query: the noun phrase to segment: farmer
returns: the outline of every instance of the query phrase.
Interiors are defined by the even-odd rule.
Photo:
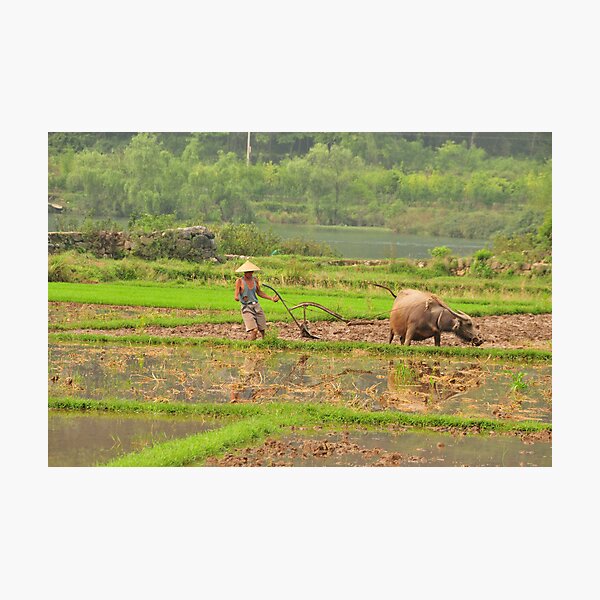
[[[272,297],[261,291],[259,282],[257,278],[253,276],[253,273],[261,270],[248,260],[235,271],[245,274],[236,280],[234,297],[236,302],[241,302],[241,311],[244,324],[250,340],[256,340],[258,335],[262,338],[264,338],[266,326],[266,318],[262,308],[258,302],[257,296],[276,302],[280,299],[276,295]]]

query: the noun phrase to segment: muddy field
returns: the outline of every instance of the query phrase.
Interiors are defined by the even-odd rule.
[[[395,428],[397,433],[362,431],[358,428],[341,432],[318,432],[322,427],[300,428],[296,432],[281,439],[268,438],[261,446],[250,447],[227,453],[220,458],[212,457],[206,461],[205,466],[262,467],[320,466],[383,467],[406,466],[550,466],[551,432],[541,432],[534,434],[490,434],[483,439],[476,436],[467,436],[466,432],[444,433],[434,431],[414,433],[407,432],[405,428]]]
[[[486,340],[481,348],[489,347],[512,349],[532,349],[551,350],[552,332],[552,314],[537,315],[529,314],[477,317],[473,318],[475,325],[479,326],[481,333]],[[387,343],[389,335],[389,320],[376,320],[374,321],[357,321],[347,325],[341,322],[322,322],[308,323],[309,331],[324,341],[358,341]],[[228,324],[201,324],[188,326],[168,327],[149,326],[135,331],[158,336],[198,337],[217,337],[231,339],[246,339],[246,332],[241,322]],[[278,322],[268,322],[268,331],[275,332],[280,339],[295,340],[302,339],[298,328],[294,323]],[[442,339],[442,346],[455,346],[466,344],[452,334],[444,333]],[[112,335],[127,335],[132,333],[132,329],[119,329],[115,330],[93,330],[97,333],[104,333]],[[414,344],[433,345],[433,338],[422,342],[413,342]]]

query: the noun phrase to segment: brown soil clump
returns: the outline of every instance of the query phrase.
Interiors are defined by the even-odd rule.
[[[345,432],[341,440],[323,439],[314,439],[285,441],[269,438],[260,446],[253,448],[246,448],[226,455],[220,458],[211,457],[206,461],[205,466],[233,467],[278,467],[282,466],[289,467],[294,466],[300,459],[319,459],[356,456],[356,464],[345,464],[349,466],[399,466],[409,463],[426,462],[424,458],[393,452],[389,452],[379,448],[364,448],[348,440],[348,432]]]

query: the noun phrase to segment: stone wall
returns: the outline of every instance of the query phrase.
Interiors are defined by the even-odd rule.
[[[69,250],[76,250],[82,252],[89,252],[98,257],[107,258],[122,258],[128,256],[134,256],[147,259],[166,258],[174,258],[193,261],[218,260],[214,233],[203,226],[195,226],[148,233],[134,233],[105,231],[87,232],[48,232],[48,253],[52,254]]]

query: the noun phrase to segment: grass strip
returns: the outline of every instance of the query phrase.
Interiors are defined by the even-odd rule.
[[[261,404],[203,403],[199,404],[183,403],[152,403],[118,399],[94,400],[69,396],[49,397],[48,408],[75,411],[108,411],[139,414],[143,413],[203,416],[239,416],[244,417],[269,416],[285,422],[299,421],[304,424],[331,423],[370,425],[398,424],[422,428],[448,426],[465,429],[475,427],[488,431],[528,431],[552,430],[552,424],[535,421],[510,421],[439,414],[406,413],[395,411],[368,411],[325,403],[266,402]]]
[[[312,405],[304,405],[303,410],[311,420],[321,423],[330,423],[372,425],[378,426],[393,424],[403,425],[420,428],[447,427],[462,429],[476,428],[482,431],[515,432],[528,432],[548,430],[552,429],[551,424],[534,421],[504,421],[484,418],[460,417],[454,415],[405,413],[392,411],[362,411],[341,406],[336,406],[325,404],[314,404]]]
[[[48,408],[75,411],[97,411],[122,413],[180,415],[222,417],[226,416],[247,417],[262,414],[261,406],[248,404],[216,403],[175,403],[149,402],[115,399],[94,400],[71,396],[51,396],[48,400]]]
[[[48,283],[48,301],[92,304],[202,310],[237,311],[239,307],[233,299],[233,287],[227,288],[220,286],[176,286],[167,284],[142,285],[137,283],[88,284],[74,283]],[[388,317],[393,301],[390,295],[377,288],[359,290],[287,288],[275,284],[289,306],[305,301],[317,302],[337,312],[348,319]],[[522,297],[525,292],[521,290],[521,298],[503,299],[497,297],[479,302],[457,297],[447,300],[453,308],[465,311],[472,316],[483,316],[495,314],[548,313],[552,311],[551,299],[528,296]],[[289,320],[289,315],[281,303],[268,303],[268,316],[273,320]],[[319,309],[309,310],[311,320],[326,320],[330,318]]]
[[[269,403],[257,405],[187,404],[183,403],[155,404],[126,401],[115,399],[100,401],[69,397],[54,397],[49,400],[49,407],[75,411],[88,410],[128,412],[159,412],[165,414],[178,414],[222,416],[228,415],[245,416],[246,418],[218,429],[180,439],[168,441],[112,460],[106,466],[181,466],[192,463],[200,463],[212,456],[218,456],[227,451],[261,443],[268,435],[277,435],[284,428],[294,425],[329,424],[377,426],[395,424],[419,428],[451,427],[466,430],[475,428],[479,431],[518,432],[533,432],[553,429],[551,424],[529,421],[512,422],[480,418],[467,418],[450,415],[425,415],[386,411],[372,412],[325,404]]]
[[[190,337],[137,335],[118,335],[83,333],[51,333],[47,336],[50,342],[109,343],[131,345],[181,345],[227,347],[241,350],[255,348],[270,350],[297,350],[317,352],[346,353],[352,351],[363,351],[373,354],[385,356],[402,356],[425,355],[478,358],[483,359],[492,358],[526,361],[547,361],[552,359],[552,352],[543,350],[529,349],[508,349],[469,347],[404,346],[396,344],[365,342],[283,340],[278,338],[253,341],[208,337],[195,338]]]
[[[285,423],[269,415],[270,416],[253,417],[231,424],[219,429],[183,438],[162,443],[146,448],[139,452],[130,453],[108,462],[106,466],[136,467],[145,467],[182,466],[195,462],[202,461],[211,456],[217,456],[228,450],[259,443],[282,427]]]

